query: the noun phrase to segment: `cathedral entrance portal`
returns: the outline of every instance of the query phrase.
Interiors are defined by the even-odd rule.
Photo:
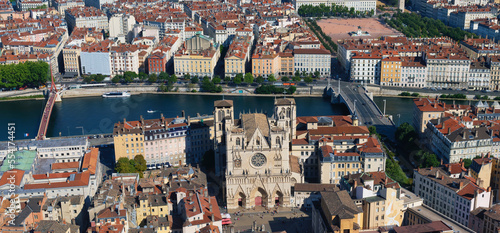
[[[252,192],[253,194],[255,207],[260,206],[266,207],[267,205],[267,201],[268,199],[267,194],[265,190],[261,188],[258,188]]]
[[[246,197],[243,193],[239,193],[237,197],[238,198],[237,201],[239,207],[246,208]]]
[[[280,191],[276,191],[274,198],[274,202],[275,206],[279,206],[283,204],[283,195]]]

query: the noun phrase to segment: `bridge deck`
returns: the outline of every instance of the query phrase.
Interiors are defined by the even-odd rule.
[[[52,110],[57,96],[57,92],[51,92],[50,94],[43,113],[41,121],[36,139],[39,140],[43,140],[46,136],[48,126]]]
[[[394,135],[396,128],[392,121],[386,117],[383,116],[383,114],[376,104],[366,95],[363,87],[359,87],[355,84],[349,84],[341,86],[340,91],[340,97],[342,102],[346,104],[351,114],[355,111],[358,117],[359,121],[359,125],[364,125],[368,127],[373,125],[377,128],[377,132],[380,134],[386,135],[390,140],[394,140]]]

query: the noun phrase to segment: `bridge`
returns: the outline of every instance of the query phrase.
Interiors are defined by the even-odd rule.
[[[43,113],[39,128],[36,138],[36,140],[44,140],[46,137],[47,130],[50,119],[50,118],[54,104],[61,101],[61,94],[57,89],[54,80],[54,78],[51,70],[51,86],[49,92],[49,96],[43,112]]]
[[[372,125],[376,127],[378,133],[387,136],[390,140],[394,141],[395,137],[394,134],[396,130],[396,127],[393,121],[385,115],[379,108],[373,100],[371,93],[368,93],[364,87],[353,83],[341,82],[337,80],[335,84],[337,84],[337,87],[327,87],[327,89],[331,89],[333,92],[331,96],[331,103],[344,103],[352,114],[356,113],[359,121],[359,125],[364,125],[368,127]]]

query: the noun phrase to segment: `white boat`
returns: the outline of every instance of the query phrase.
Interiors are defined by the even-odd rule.
[[[109,92],[102,95],[102,97],[108,98],[111,97],[129,97],[132,95],[128,92],[126,91],[124,92]]]
[[[151,110],[147,110],[147,113],[151,114],[157,112],[154,110],[149,109]]]

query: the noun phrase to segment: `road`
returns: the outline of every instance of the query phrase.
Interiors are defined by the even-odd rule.
[[[351,105],[358,116],[359,122],[360,125],[364,125],[368,127],[372,125],[376,127],[378,133],[386,136],[392,141],[394,141],[394,135],[396,128],[388,118],[384,117],[373,101],[370,100],[364,93],[365,90],[361,87],[357,87],[357,85],[351,83],[347,84],[341,84],[341,92],[343,95],[344,99],[349,100]]]

